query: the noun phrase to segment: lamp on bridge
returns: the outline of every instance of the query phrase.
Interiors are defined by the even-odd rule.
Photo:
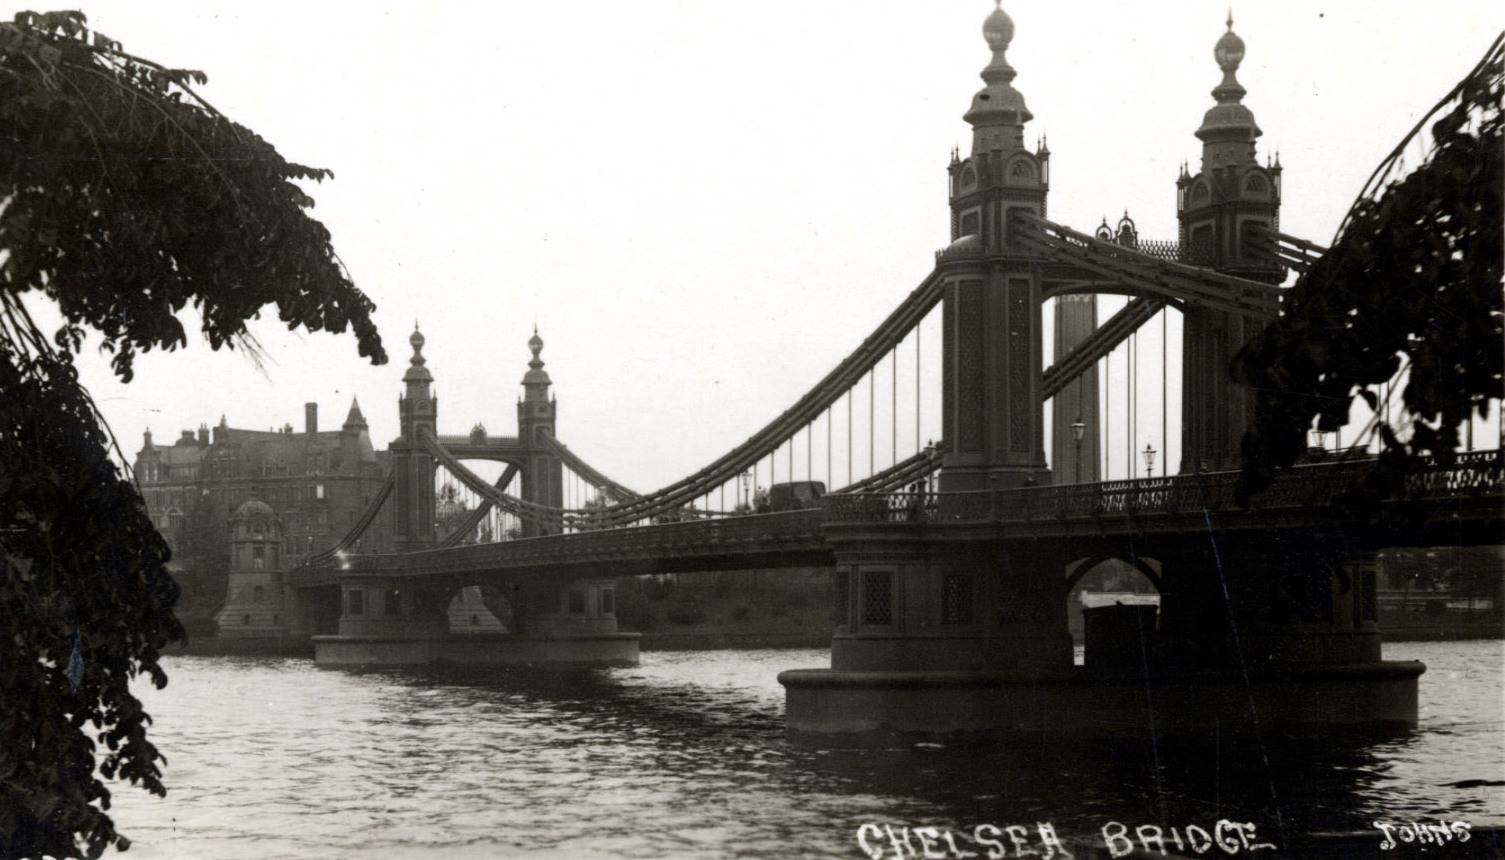
[[[1081,483],[1081,447],[1085,432],[1086,426],[1079,415],[1070,426],[1075,447],[1075,456],[1074,460],[1075,468],[1075,483]]]
[[[745,470],[740,476],[742,489],[742,501],[746,511],[752,512],[749,499],[749,491],[751,480],[751,473]]]
[[[1313,431],[1315,439],[1317,451],[1315,452],[1318,458],[1323,458],[1326,454],[1326,440],[1328,432],[1319,428]]]
[[[937,452],[937,447],[933,439],[927,441],[924,452],[927,462],[933,462]],[[932,479],[934,474],[933,471],[927,471],[925,475],[925,488],[927,493],[930,491]]]
[[[1153,478],[1153,467],[1155,459],[1157,453],[1151,444],[1147,443],[1146,447],[1141,454],[1145,462],[1147,473],[1147,477]]]

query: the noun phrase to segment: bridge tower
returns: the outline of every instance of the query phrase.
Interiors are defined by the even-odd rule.
[[[548,443],[555,437],[557,402],[549,393],[551,380],[539,355],[544,344],[536,328],[528,343],[532,356],[522,382],[524,394],[517,405],[519,439],[522,448],[528,452],[522,473],[522,500],[561,510],[564,506],[562,461]],[[530,523],[524,523],[524,535],[535,536],[551,531]]]
[[[1069,546],[1011,546],[990,533],[901,527],[883,521],[828,528],[825,533],[847,587],[847,624],[833,636],[831,670],[784,673],[792,732],[831,733],[865,720],[904,724],[915,712],[917,697],[964,722],[1000,686],[1024,679],[1055,678],[1071,669],[1073,654],[1066,614],[1064,567],[1071,559]],[[974,128],[972,152],[964,161],[954,154],[950,168],[953,242],[936,256],[943,288],[944,452],[940,480],[943,493],[1016,488],[1050,481],[1044,457],[1040,384],[1042,270],[1009,239],[1009,214],[1021,210],[1044,218],[1049,153],[1023,148],[1023,124],[1032,117],[1011,82],[1016,75],[1004,56],[1015,27],[1000,7],[987,18],[982,30],[993,57],[981,74],[985,82],[964,117]]]
[[[937,256],[943,274],[944,438],[947,443],[940,480],[943,491],[1017,487],[1050,481],[1044,455],[1043,412],[1039,386],[1040,367],[1042,274],[1039,263],[1010,243],[1009,214],[1020,210],[1045,218],[1049,155],[1043,146],[1033,153],[1024,148],[1023,126],[1032,117],[1021,94],[1011,85],[1016,73],[1005,57],[1014,33],[1013,21],[1000,7],[985,20],[983,32],[993,58],[980,74],[986,85],[976,93],[964,118],[974,129],[970,156],[963,160],[954,152],[949,169],[952,244]]]
[[[438,399],[431,391],[432,375],[422,354],[425,339],[416,326],[409,340],[413,350],[410,366],[404,374],[405,392],[399,396],[400,437],[390,445],[394,482],[393,492],[394,514],[394,548],[399,552],[430,548],[435,542],[435,491],[434,484],[435,462],[422,443],[422,435],[435,433]]]
[[[1277,159],[1262,166],[1257,160],[1255,141],[1261,132],[1250,109],[1241,103],[1246,91],[1235,76],[1246,51],[1243,40],[1233,32],[1231,12],[1227,31],[1216,43],[1214,54],[1224,78],[1212,92],[1217,104],[1207,111],[1196,135],[1203,143],[1200,172],[1191,176],[1184,166],[1176,186],[1180,241],[1191,262],[1251,280],[1278,285],[1285,275],[1280,265],[1257,253],[1261,229],[1278,230],[1282,170]],[[1188,308],[1184,315],[1182,473],[1232,469],[1239,467],[1240,440],[1252,416],[1253,398],[1232,380],[1227,369],[1233,356],[1267,321],[1204,307]]]

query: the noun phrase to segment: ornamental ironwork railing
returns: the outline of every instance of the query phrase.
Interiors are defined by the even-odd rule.
[[[1054,519],[1118,517],[1237,509],[1237,471],[1165,477],[999,490],[841,494],[828,495],[821,501],[826,525],[877,523],[943,523],[1033,522]],[[1314,509],[1331,506],[1342,494],[1363,486],[1375,463],[1371,459],[1354,459],[1301,465],[1282,476],[1253,501],[1255,510]],[[1452,465],[1432,465],[1406,477],[1402,500],[1428,500],[1488,496],[1505,501],[1505,471],[1499,450],[1460,454]]]
[[[566,564],[604,563],[616,561],[659,560],[686,557],[739,556],[762,552],[807,552],[825,550],[818,510],[804,510],[751,516],[681,522],[626,529],[616,529],[519,539],[510,541],[413,552],[396,557],[396,563],[403,569],[435,574]]]

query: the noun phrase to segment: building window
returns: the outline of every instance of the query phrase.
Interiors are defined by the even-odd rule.
[[[365,593],[363,589],[352,589],[346,592],[346,616],[363,616],[365,612]]]
[[[253,548],[253,568],[257,570],[261,570],[265,568],[265,547],[258,545]]]
[[[606,615],[614,614],[614,589],[610,588],[603,588],[600,593],[600,602],[601,614]]]
[[[470,617],[470,626],[478,626],[479,622],[478,615],[472,614]]]
[[[265,590],[263,586],[258,585],[253,588],[253,602],[259,604],[265,602]]]
[[[942,581],[942,624],[961,625],[971,624],[973,620],[973,581],[971,575],[961,574],[945,574]]]
[[[888,571],[866,571],[862,577],[862,621],[864,625],[886,626],[893,624],[893,573]]]
[[[584,614],[586,611],[586,599],[584,589],[570,589],[568,592],[568,612],[574,614]]]
[[[315,485],[314,490],[314,499],[321,500],[325,498],[325,486],[321,483]]]

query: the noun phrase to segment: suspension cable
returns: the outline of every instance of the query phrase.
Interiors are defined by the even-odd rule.
[[[891,465],[897,462],[897,358],[898,344],[896,343],[891,353]]]

